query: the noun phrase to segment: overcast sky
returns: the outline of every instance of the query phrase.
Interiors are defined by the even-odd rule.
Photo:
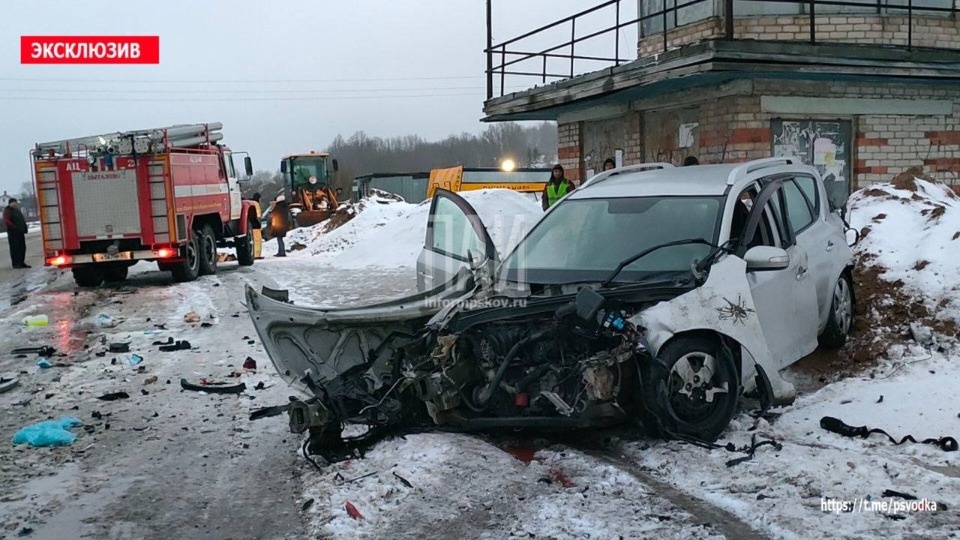
[[[251,152],[256,169],[277,170],[281,155],[325,147],[338,133],[348,136],[359,130],[381,138],[415,133],[433,141],[454,133],[479,132],[485,89],[485,0],[418,0],[228,1],[224,0],[147,2],[48,0],[42,3],[4,2],[0,48],[0,188],[18,194],[22,183],[31,179],[28,152],[34,143],[111,132],[197,122],[223,122],[226,145]],[[23,35],[160,35],[160,65],[138,66],[61,66],[20,64],[19,37]],[[493,0],[495,44],[600,3],[588,0]],[[614,12],[609,10],[579,24],[580,31],[612,25]],[[568,25],[539,43],[557,44],[570,38]],[[636,34],[621,33],[621,51],[635,46]],[[508,89],[528,87],[528,80],[508,81]]]

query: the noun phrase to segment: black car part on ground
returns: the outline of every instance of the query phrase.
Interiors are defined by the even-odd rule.
[[[958,450],[958,443],[956,439],[952,437],[946,436],[938,438],[928,438],[921,441],[916,440],[912,435],[907,435],[898,441],[892,436],[884,430],[876,428],[871,429],[864,426],[851,426],[836,418],[825,416],[820,421],[821,428],[834,433],[847,437],[859,437],[865,439],[874,433],[885,435],[893,444],[898,445],[908,442],[934,445],[944,451],[953,452]]]

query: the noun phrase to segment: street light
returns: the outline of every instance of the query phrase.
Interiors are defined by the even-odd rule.
[[[506,172],[510,172],[514,171],[516,167],[516,163],[512,159],[506,158],[501,163],[501,170]]]

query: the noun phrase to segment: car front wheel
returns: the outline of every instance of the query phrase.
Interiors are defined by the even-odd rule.
[[[700,336],[682,336],[670,342],[660,350],[655,366],[643,388],[649,412],[656,416],[668,436],[674,434],[712,442],[724,431],[735,413],[739,398],[740,388],[737,370],[732,356],[723,348],[718,340]]]
[[[836,349],[842,347],[845,343],[853,325],[854,305],[852,284],[848,275],[845,273],[837,280],[832,296],[831,306],[826,326],[819,337],[819,344],[825,348]]]

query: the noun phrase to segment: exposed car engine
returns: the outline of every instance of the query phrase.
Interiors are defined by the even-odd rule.
[[[327,383],[316,400],[291,403],[291,429],[298,432],[311,430],[311,450],[331,460],[345,457],[348,446],[358,447],[394,429],[407,430],[436,425],[467,431],[503,428],[569,428],[594,427],[622,422],[635,404],[634,386],[638,383],[637,355],[644,352],[624,310],[601,308],[602,298],[588,290],[576,302],[536,318],[527,316],[481,323],[458,334],[433,332],[393,348],[390,359],[372,349],[369,355],[373,362],[356,367]],[[369,425],[370,431],[356,440],[342,437],[344,423]],[[396,336],[385,336],[384,343],[403,339]]]

